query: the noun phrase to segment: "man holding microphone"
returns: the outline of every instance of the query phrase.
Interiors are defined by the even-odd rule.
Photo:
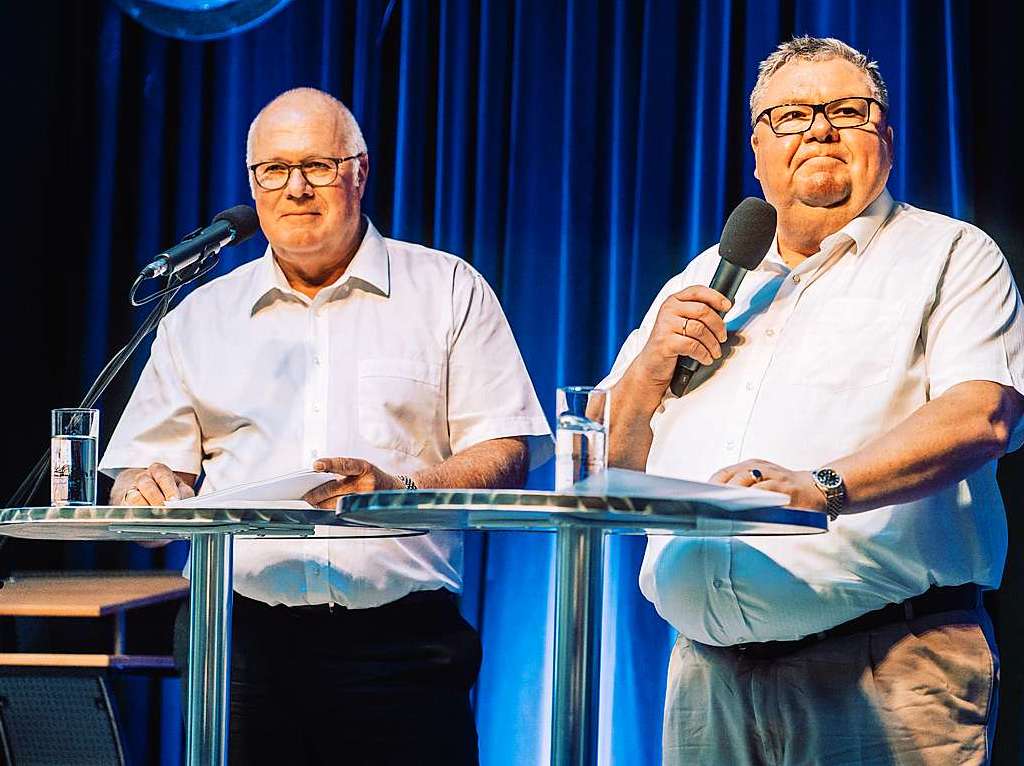
[[[623,347],[604,385],[613,387],[609,462],[662,475],[768,489],[789,494],[792,506],[828,512],[833,521],[823,535],[719,539],[651,538],[642,569],[641,589],[680,634],[670,659],[663,742],[665,764],[986,764],[995,719],[998,657],[980,591],[998,587],[1006,551],[1006,523],[995,475],[995,459],[1021,444],[1024,338],[1020,298],[1003,255],[987,235],[971,225],[894,201],[885,188],[893,160],[893,130],[887,119],[888,96],[877,64],[839,40],[797,37],[763,61],[751,99],[752,146],[765,199],[778,211],[776,236],[763,262],[746,276],[732,304],[707,286],[719,261],[713,246],[670,281]],[[679,357],[691,357],[703,365],[680,398],[667,391]]]

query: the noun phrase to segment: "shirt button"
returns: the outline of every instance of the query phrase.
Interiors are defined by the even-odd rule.
[[[755,386],[753,382],[747,382],[745,386],[747,391],[753,391]]]
[[[314,449],[310,451],[310,454],[312,458],[316,458],[318,455],[318,450]]]
[[[792,277],[792,281],[795,283],[799,283],[800,281],[800,275],[795,273]]]
[[[726,448],[732,450],[735,446],[735,442],[731,440],[730,440],[726,442]]]
[[[320,405],[315,403],[312,407],[312,411],[315,413],[319,413],[320,411]]]
[[[318,355],[314,355],[313,360],[314,365],[316,366],[320,366],[321,362],[320,356]]]
[[[723,583],[721,579],[717,578],[715,578],[712,583],[713,587],[717,589],[721,588]]]
[[[775,333],[775,329],[770,328],[765,331],[766,336],[770,337],[774,337]]]

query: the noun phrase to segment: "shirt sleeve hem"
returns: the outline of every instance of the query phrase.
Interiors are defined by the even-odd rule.
[[[477,444],[493,439],[515,437],[527,437],[530,459],[529,470],[533,470],[549,460],[555,448],[549,425],[543,418],[511,418],[479,424],[459,436],[452,444],[452,453],[456,454]]]
[[[119,473],[127,469],[148,467],[154,462],[162,462],[175,472],[186,473],[198,475],[201,471],[201,465],[197,464],[194,456],[186,455],[163,454],[159,456],[154,456],[150,459],[135,452],[120,452],[106,453],[99,464],[99,470],[106,475],[116,479]]]

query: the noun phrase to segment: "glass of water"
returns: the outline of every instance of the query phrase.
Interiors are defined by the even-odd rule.
[[[95,505],[97,486],[97,462],[99,427],[99,411],[95,409],[75,409],[52,409],[51,448],[51,504],[55,506],[76,505]]]
[[[558,388],[556,394],[556,454],[555,491],[570,490],[574,483],[605,470],[607,466],[607,427],[609,414],[610,396],[608,391],[595,387],[572,386]]]

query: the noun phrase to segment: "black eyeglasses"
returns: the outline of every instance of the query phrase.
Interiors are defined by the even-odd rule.
[[[769,107],[761,112],[755,120],[754,125],[766,116],[769,125],[776,136],[792,135],[804,133],[811,128],[818,113],[822,113],[829,124],[836,129],[861,127],[870,121],[870,107],[873,102],[884,112],[885,106],[876,99],[868,97],[846,97],[819,104],[786,104]]]
[[[314,187],[330,186],[336,179],[342,163],[363,156],[365,151],[354,155],[339,158],[329,157],[312,157],[299,163],[291,164],[273,160],[250,165],[249,169],[253,174],[256,184],[261,188],[269,191],[280,190],[287,185],[293,170],[298,169],[307,183]]]

